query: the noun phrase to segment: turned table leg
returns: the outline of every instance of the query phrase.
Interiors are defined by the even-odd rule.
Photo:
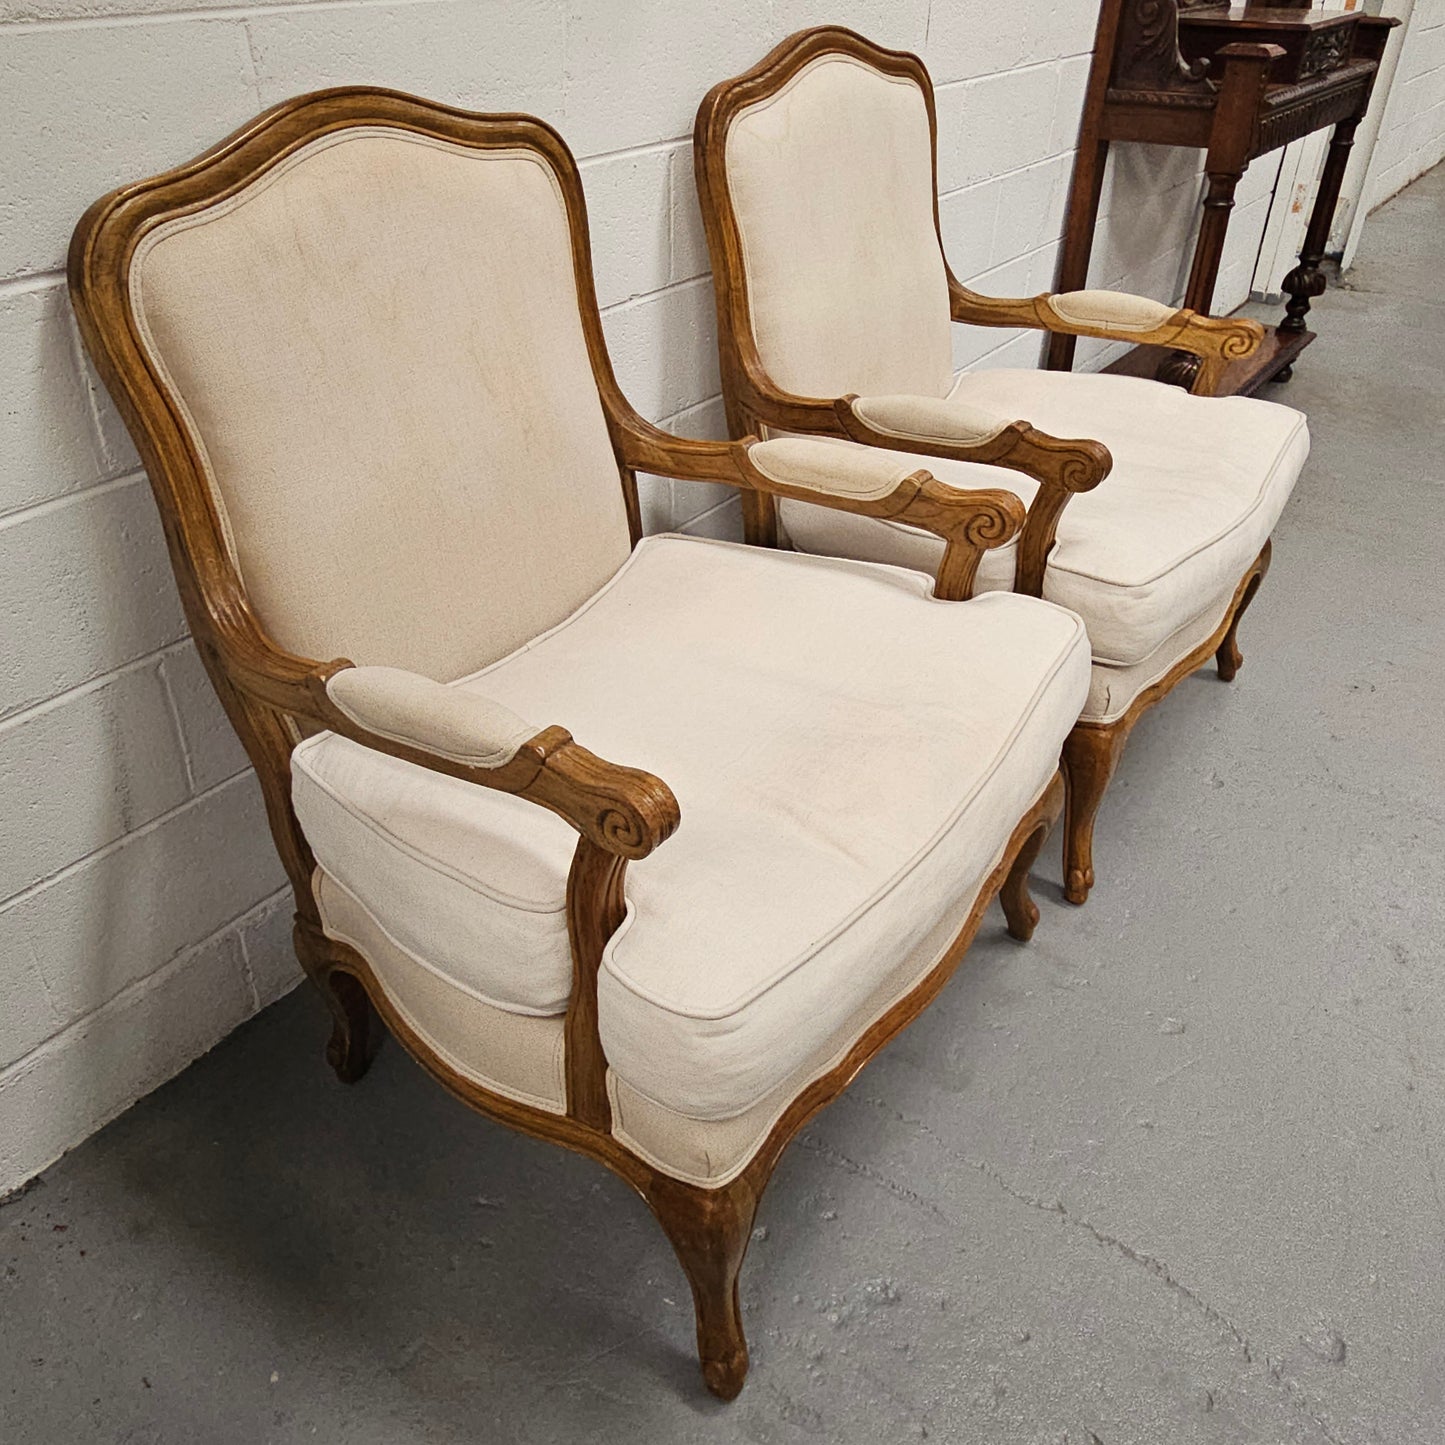
[[[1283,280],[1283,290],[1291,296],[1278,331],[1297,334],[1306,331],[1306,319],[1312,302],[1326,290],[1326,280],[1321,268],[1360,116],[1340,121],[1333,132],[1317,197],[1298,264]]]
[[[1236,169],[1208,170],[1202,218],[1185,299],[1185,306],[1206,315],[1211,307],[1237,187],[1243,175],[1243,167]],[[1162,361],[1156,373],[1159,380],[1188,389],[1192,388],[1202,361],[1196,354],[1175,351]]]
[[[1206,315],[1210,313],[1237,187],[1250,161],[1258,116],[1270,66],[1284,52],[1277,46],[1244,42],[1224,46],[1217,55],[1225,64],[1213,116],[1205,166],[1207,184],[1202,217],[1184,303],[1186,307]],[[1166,357],[1156,372],[1159,379],[1188,389],[1193,385],[1201,360],[1190,353],[1176,352]]]

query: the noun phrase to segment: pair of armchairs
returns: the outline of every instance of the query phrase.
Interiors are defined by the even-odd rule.
[[[761,1192],[785,1145],[946,983],[997,895],[1012,936],[1027,940],[1037,920],[1027,874],[1066,797],[1058,761],[1098,687],[1086,627],[1074,611],[1007,585],[1048,554],[1036,519],[1085,483],[1074,452],[1103,468],[1103,450],[1008,426],[989,440],[1005,469],[914,456],[920,436],[851,439],[852,415],[883,416],[866,402],[832,409],[838,427],[813,427],[814,409],[766,415],[762,393],[734,392],[733,407],[788,435],[724,443],[675,438],[642,419],[620,393],[602,340],[578,169],[560,136],[538,120],[474,115],[389,92],[343,88],[283,103],[190,164],[104,197],[78,225],[69,276],[83,336],[147,463],[190,625],[218,695],[255,765],[296,901],[295,948],[332,1011],[331,1065],[348,1082],[365,1072],[382,1023],[443,1085],[487,1116],[597,1158],[637,1189],[665,1229],[693,1288],[702,1371],[713,1392],[731,1399],[748,1369],[736,1285]],[[729,484],[742,492],[755,542],[771,542],[777,505],[801,551],[640,534],[636,471]],[[823,518],[901,538],[900,566],[829,556]],[[906,320],[889,298],[847,314],[860,333]],[[1170,337],[1217,339],[1219,329],[1181,316]],[[1159,387],[1146,391],[1170,417],[1199,407]],[[914,125],[926,114],[927,84],[910,82]],[[890,227],[908,194],[870,205]],[[923,383],[918,367],[892,374],[895,393]],[[894,263],[886,230],[868,253]]]

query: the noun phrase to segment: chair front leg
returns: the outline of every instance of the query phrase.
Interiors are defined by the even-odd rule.
[[[657,1173],[641,1192],[670,1241],[688,1279],[693,1294],[698,1350],[702,1373],[709,1392],[724,1400],[733,1400],[742,1389],[749,1366],[749,1354],[742,1324],[738,1281],[758,1205],[758,1193],[747,1170],[739,1178],[720,1188],[708,1190]]]
[[[383,1037],[380,1022],[362,984],[349,969],[338,966],[329,941],[316,923],[298,911],[293,928],[294,948],[306,974],[321,994],[332,1016],[333,1025],[325,1056],[340,1081],[349,1084],[359,1081],[367,1071]]]
[[[1127,715],[1112,724],[1077,724],[1066,739],[1061,760],[1067,787],[1063,852],[1066,900],[1079,906],[1086,902],[1094,882],[1092,844],[1096,815],[1132,726],[1132,717]]]

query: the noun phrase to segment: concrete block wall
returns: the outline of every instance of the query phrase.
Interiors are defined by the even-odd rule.
[[[0,1193],[25,1180],[295,983],[286,901],[255,784],[188,643],[146,481],[115,413],[82,358],[61,271],[69,232],[86,205],[111,186],[185,161],[266,106],[309,88],[356,81],[390,85],[472,108],[532,111],[558,124],[582,160],[606,329],[621,381],[644,413],[686,434],[722,434],[706,250],[693,194],[689,134],[696,103],[711,82],[748,66],[793,29],[832,20],[926,55],[939,86],[944,228],[958,274],[985,290],[1025,295],[1051,286],[1094,22],[1092,3],[1050,0],[1007,8],[982,0],[409,0],[0,0],[0,355],[5,379],[0,421]],[[1123,149],[1111,174],[1094,281],[1171,300],[1180,294],[1198,187],[1198,163],[1175,152]],[[721,489],[644,479],[646,526],[735,536],[737,505]],[[1035,365],[1038,337],[980,330],[958,335],[959,366]],[[1244,195],[1237,254],[1252,259],[1249,212],[1266,190]],[[1235,266],[1226,300],[1242,299]]]
[[[1445,158],[1445,0],[1416,0],[1400,54],[1399,66],[1384,115],[1366,189],[1366,206],[1373,209]]]

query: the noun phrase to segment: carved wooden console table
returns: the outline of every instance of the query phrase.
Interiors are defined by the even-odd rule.
[[[1335,129],[1299,264],[1282,283],[1290,298],[1282,322],[1269,330],[1261,351],[1229,368],[1220,394],[1251,393],[1268,380],[1288,380],[1294,360],[1315,337],[1305,326],[1311,301],[1326,289],[1320,268],[1356,128],[1366,112],[1389,31],[1399,21],[1352,11],[1318,11],[1302,0],[1226,5],[1203,0],[1103,0],[1071,189],[1068,220],[1057,290],[1085,288],[1108,150],[1113,141],[1136,141],[1204,149],[1209,184],[1184,305],[1206,313],[1210,309],[1236,186],[1251,160],[1328,125]],[[1196,358],[1140,346],[1107,369],[1189,384]],[[1054,336],[1047,356],[1050,369],[1071,368],[1075,338]]]

